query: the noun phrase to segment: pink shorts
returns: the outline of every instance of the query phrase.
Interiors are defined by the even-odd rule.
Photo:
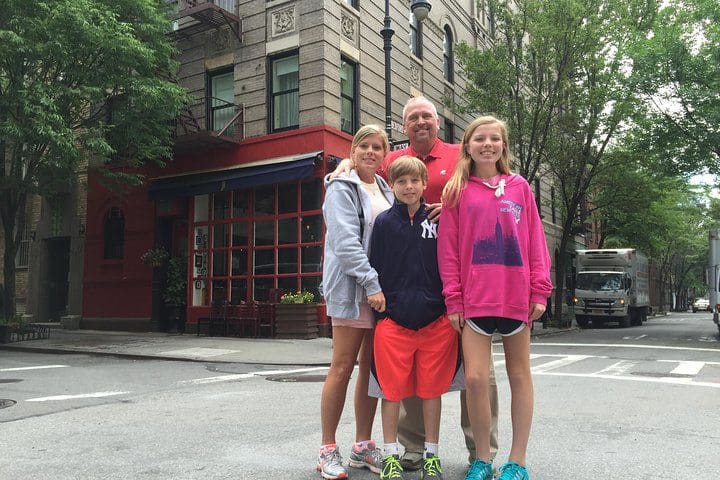
[[[384,397],[390,401],[398,401],[414,395],[424,399],[436,398],[447,392],[450,387],[456,372],[458,359],[459,338],[457,333],[452,327],[447,316],[443,315],[430,324],[416,331],[401,326],[388,318],[379,321],[376,327],[374,345],[374,359],[378,383]]]
[[[357,319],[353,319],[337,317],[333,317],[331,320],[332,326],[340,326],[364,329],[371,329],[375,327],[375,320],[373,311],[369,305],[365,302],[360,304],[360,317]]]

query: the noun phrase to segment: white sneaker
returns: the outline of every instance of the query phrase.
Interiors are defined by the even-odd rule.
[[[347,472],[344,466],[342,457],[337,446],[331,445],[329,446],[321,447],[318,457],[317,466],[316,468],[320,473],[322,477],[329,480],[346,479],[347,477]]]

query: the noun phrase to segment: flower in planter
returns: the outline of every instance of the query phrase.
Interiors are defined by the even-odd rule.
[[[311,304],[315,303],[315,295],[311,292],[307,290],[302,291],[298,291],[295,293],[289,293],[283,294],[280,300],[280,304]]]
[[[162,265],[169,257],[169,253],[162,246],[151,248],[145,252],[140,256],[141,261],[147,265],[158,266]]]

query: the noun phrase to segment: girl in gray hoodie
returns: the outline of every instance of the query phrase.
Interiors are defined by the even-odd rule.
[[[394,199],[392,191],[384,180],[376,173],[389,149],[388,139],[382,128],[376,125],[368,125],[361,128],[354,137],[351,148],[351,158],[354,162],[354,170],[349,174],[326,180],[326,193],[323,209],[326,231],[324,251],[322,288],[328,315],[332,317],[333,337],[333,355],[322,393],[321,410],[322,445],[318,456],[317,469],[323,478],[334,480],[347,478],[347,472],[335,438],[336,431],[344,406],[348,383],[356,361],[360,364],[355,391],[356,437],[350,453],[349,467],[367,468],[376,473],[380,472],[383,457],[370,436],[378,399],[368,397],[368,380],[373,347],[374,316],[371,310],[384,311],[385,300],[379,284],[378,274],[370,265],[368,254],[371,232],[375,217],[392,205]]]

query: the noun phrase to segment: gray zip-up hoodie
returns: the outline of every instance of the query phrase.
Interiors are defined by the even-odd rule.
[[[322,209],[326,228],[323,265],[322,291],[327,307],[327,314],[332,317],[355,319],[360,317],[360,303],[366,300],[366,296],[381,292],[377,273],[370,265],[368,254],[373,223],[371,197],[362,187],[362,182],[354,170],[349,175],[341,175],[333,179],[325,178],[326,194]],[[378,185],[390,204],[394,202],[394,195],[387,183],[379,175],[375,175]],[[361,228],[361,217],[364,224]]]

